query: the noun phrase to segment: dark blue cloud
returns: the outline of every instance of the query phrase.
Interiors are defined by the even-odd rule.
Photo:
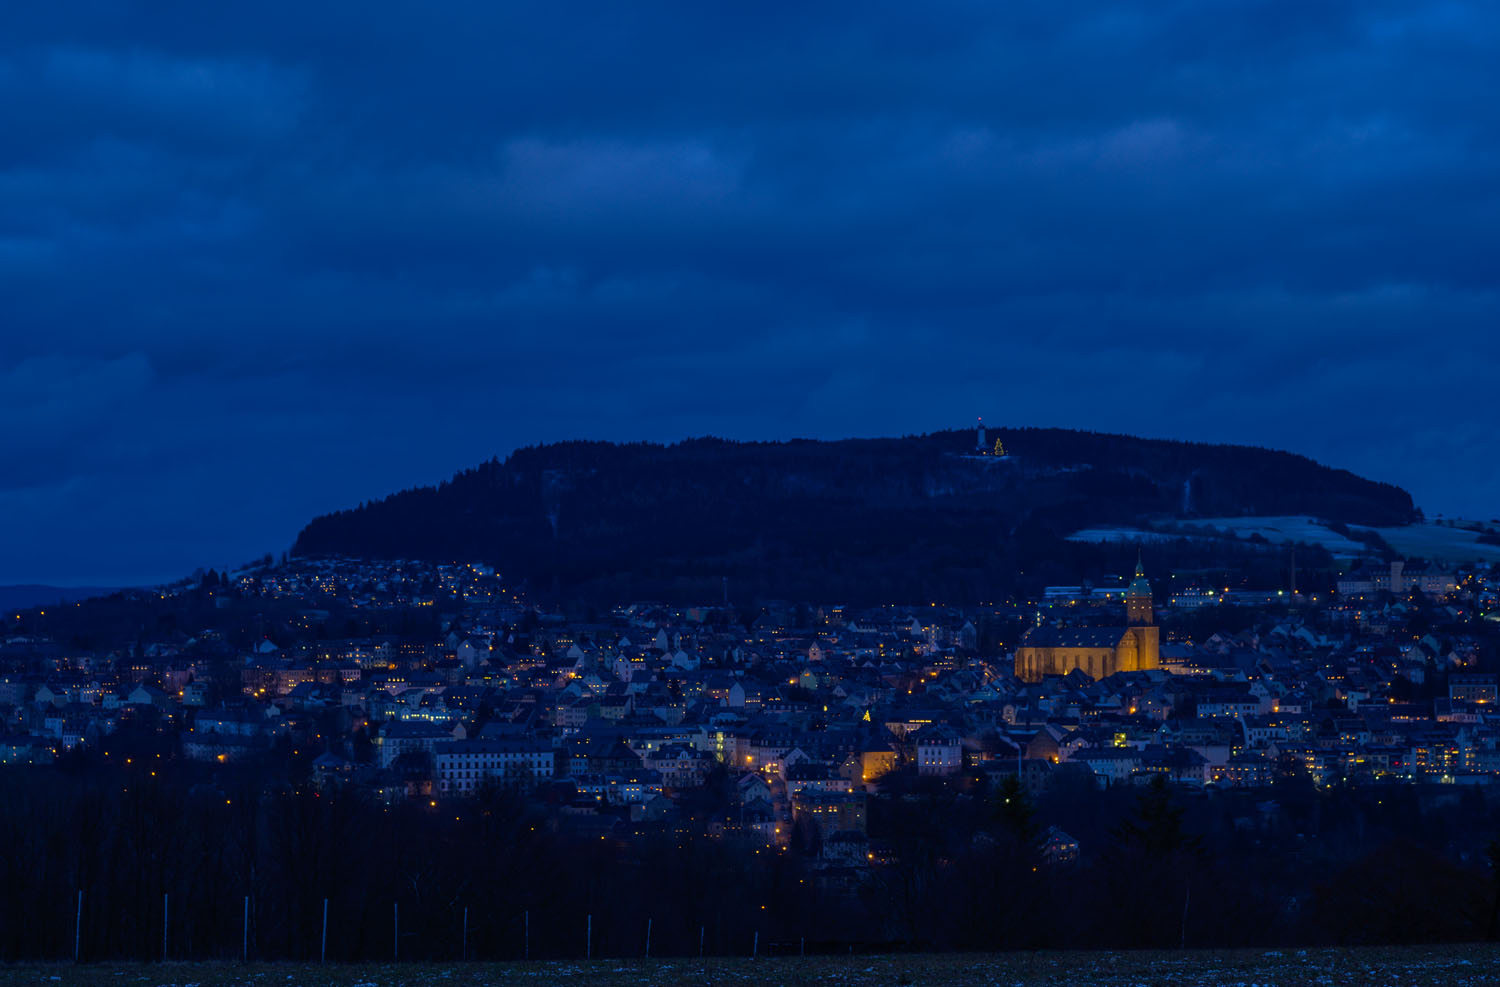
[[[187,4],[10,5],[0,19],[0,463],[0,581],[148,581],[281,549],[310,515],[436,477],[521,444],[579,436],[668,439],[709,432],[741,437],[907,433],[987,419],[1281,446],[1408,487],[1430,512],[1500,514],[1500,450],[1486,413],[1500,277],[1500,116],[1494,108],[1500,16],[1480,2],[1004,5],[965,3],[724,9],[676,5],[298,4],[274,1],[238,10]]]

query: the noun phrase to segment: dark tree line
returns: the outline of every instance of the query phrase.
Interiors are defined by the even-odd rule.
[[[1492,936],[1500,903],[1491,862],[1497,815],[1481,792],[1423,791],[1407,786],[1318,791],[1292,771],[1268,792],[1192,794],[1159,786],[1102,790],[1064,778],[1035,801],[1017,784],[897,779],[869,807],[871,869],[819,870],[813,857],[837,844],[804,820],[787,850],[648,827],[632,837],[560,822],[556,807],[494,791],[461,803],[383,805],[361,794],[314,791],[267,765],[211,770],[144,753],[109,768],[83,758],[53,770],[5,768],[6,799],[0,805],[0,958],[11,960],[71,957],[78,892],[83,891],[81,950],[85,959],[153,959],[161,956],[165,895],[168,954],[175,958],[231,958],[241,953],[247,896],[252,957],[307,960],[320,952],[323,902],[328,900],[330,959],[373,960],[392,956],[399,908],[400,956],[411,959],[459,957],[467,911],[470,957],[499,959],[581,956],[590,915],[595,955],[640,956],[650,919],[654,955],[697,953],[739,954],[805,940],[816,950],[1226,946],[1453,941]],[[1050,859],[1044,841],[1051,825],[1061,826],[1084,847],[1077,861]]]
[[[251,958],[309,960],[320,955],[324,900],[329,901],[328,956],[335,960],[390,959],[398,932],[402,959],[453,959],[461,954],[466,910],[470,957],[508,960],[523,955],[528,916],[532,958],[581,955],[591,914],[595,955],[639,955],[649,917],[658,952],[696,952],[701,926],[707,950],[742,953],[756,930],[769,937],[817,909],[816,897],[793,874],[798,867],[784,855],[702,839],[680,842],[664,832],[624,847],[616,840],[555,831],[545,815],[498,791],[460,805],[381,805],[362,795],[317,792],[246,773],[227,783],[194,783],[142,765],[85,780],[47,772],[8,781],[21,786],[19,796],[0,807],[0,832],[9,846],[0,874],[0,959],[64,958],[73,955],[77,893],[82,890],[82,955],[85,960],[161,958],[164,916],[172,958],[235,958],[242,953],[247,896]]]

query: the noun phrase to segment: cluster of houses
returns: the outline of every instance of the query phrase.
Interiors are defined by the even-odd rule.
[[[1106,595],[1093,609],[1063,595],[986,613],[934,605],[853,610],[768,606],[752,620],[715,607],[683,609],[637,603],[582,621],[539,612],[482,566],[296,562],[215,582],[215,591],[241,603],[261,597],[304,602],[297,620],[320,630],[233,650],[213,628],[138,641],[124,653],[86,653],[40,635],[12,634],[0,650],[0,763],[47,763],[79,747],[109,756],[113,739],[146,729],[162,739],[166,756],[220,765],[282,755],[305,768],[310,785],[359,787],[379,798],[432,805],[497,791],[525,792],[581,830],[678,829],[762,839],[772,848],[810,840],[832,867],[859,867],[879,856],[866,835],[867,802],[894,784],[1019,780],[1035,793],[1068,774],[1104,787],[1161,777],[1188,786],[1257,787],[1291,771],[1319,784],[1400,782],[1475,783],[1500,779],[1500,682],[1482,667],[1491,626],[1482,619],[1490,573],[1467,570],[1418,603],[1398,592],[1357,592],[1270,611],[1254,630],[1187,641],[1164,639],[1159,670],[1120,672],[1095,681],[1081,671],[1023,683],[1007,653],[983,654],[978,627],[985,619],[1086,621],[1119,603]],[[349,612],[420,609],[450,603],[433,634],[336,637],[325,632]],[[1425,588],[1391,566],[1387,584],[1424,594]],[[1065,834],[1053,833],[1048,853],[1077,854]],[[1411,617],[1418,610],[1440,629],[1412,634]]]

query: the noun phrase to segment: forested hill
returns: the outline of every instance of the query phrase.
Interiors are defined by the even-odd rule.
[[[1056,429],[998,429],[988,434],[1003,441],[1006,457],[976,455],[973,431],[953,431],[896,439],[760,442],[695,439],[671,445],[571,442],[520,449],[504,461],[492,460],[435,487],[418,488],[313,520],[297,537],[294,554],[494,562],[508,578],[527,582],[535,591],[573,593],[596,599],[716,600],[724,578],[740,601],[755,596],[856,601],[941,599],[956,602],[998,599],[1024,583],[1075,582],[1119,560],[1106,557],[1111,549],[1062,542],[1062,537],[1083,527],[1189,515],[1303,514],[1357,525],[1404,524],[1416,513],[1407,492],[1287,453],[1242,446],[1198,444]]]

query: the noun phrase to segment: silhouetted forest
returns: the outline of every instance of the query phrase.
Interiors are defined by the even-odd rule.
[[[151,736],[120,737],[109,755],[76,756],[59,770],[3,769],[8,795],[0,804],[0,960],[72,956],[79,891],[83,891],[80,951],[86,960],[160,957],[166,895],[167,951],[174,959],[239,956],[248,896],[250,956],[307,960],[319,954],[323,901],[328,899],[330,959],[389,959],[398,927],[403,959],[458,957],[467,909],[471,958],[521,957],[528,915],[532,958],[581,956],[590,915],[595,955],[641,955],[648,918],[656,955],[708,953],[746,954],[757,932],[763,952],[805,939],[812,950],[1192,946],[1458,941],[1494,936],[1498,886],[1486,851],[1498,817],[1485,792],[1397,785],[1319,790],[1292,772],[1260,792],[1187,793],[1158,786],[1097,790],[1090,780],[1063,779],[1035,802],[1014,782],[911,780],[869,804],[870,847],[881,859],[867,873],[814,867],[825,836],[800,823],[789,850],[642,825],[632,833],[559,825],[556,809],[493,791],[467,802],[380,804],[357,795],[316,792],[296,779],[296,760],[214,770],[154,756]],[[1061,825],[1083,848],[1076,862],[1049,861],[1041,843],[1047,825]],[[723,773],[699,810],[711,813],[730,787]]]
[[[670,445],[575,442],[529,448],[460,473],[438,486],[415,489],[313,520],[296,538],[295,554],[435,561],[490,561],[534,591],[594,600],[655,598],[680,601],[716,599],[725,589],[738,601],[767,597],[841,600],[851,603],[934,600],[960,604],[997,601],[1051,582],[1074,582],[1120,569],[1110,547],[1066,542],[1064,536],[1083,527],[1191,515],[1304,514],[1359,525],[1407,523],[1417,514],[1408,493],[1292,454],[1248,447],[1153,440],[1053,429],[1001,429],[1007,458],[972,456],[973,433],[953,431],[900,439],[744,443],[705,438]],[[1225,539],[1186,539],[1152,546],[1157,564],[1178,568],[1244,567],[1248,556],[1277,554],[1272,546]],[[1298,555],[1315,569],[1321,555]]]

